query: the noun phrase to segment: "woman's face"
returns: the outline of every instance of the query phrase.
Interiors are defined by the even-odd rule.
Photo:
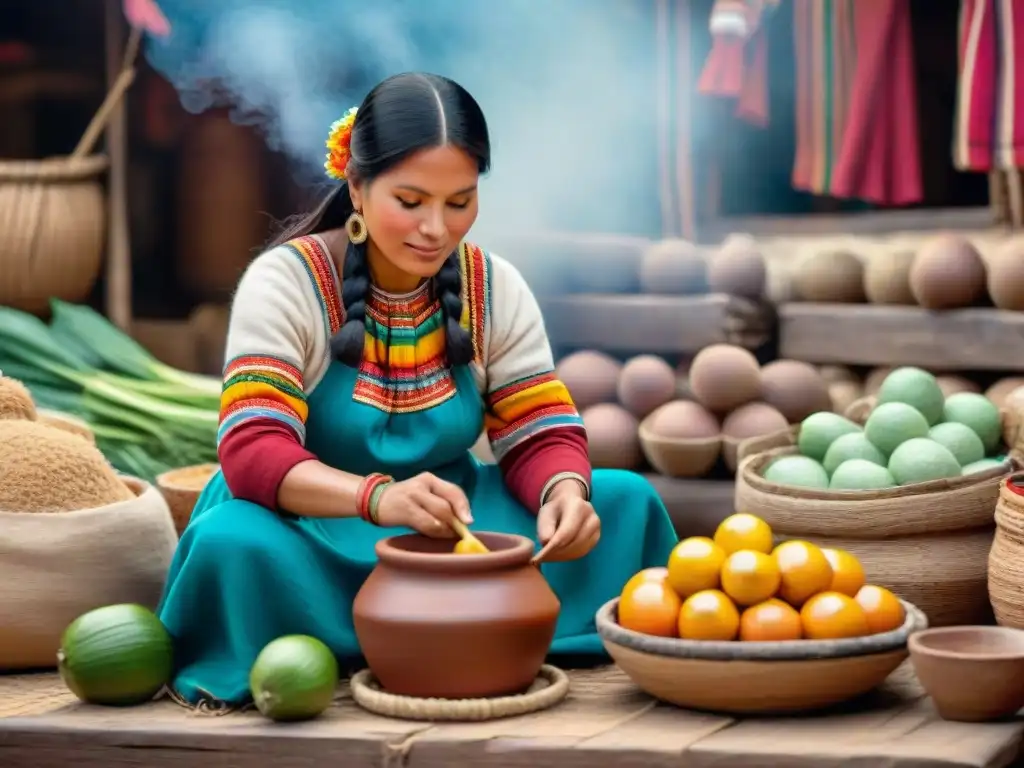
[[[356,184],[349,187],[353,205],[364,217],[371,243],[392,268],[408,275],[425,278],[435,275],[472,226],[478,214],[477,187],[479,176],[476,160],[462,150],[448,145],[419,151],[368,184]]]

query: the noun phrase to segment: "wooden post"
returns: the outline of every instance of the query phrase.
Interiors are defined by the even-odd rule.
[[[106,131],[106,147],[110,162],[108,190],[108,240],[105,305],[106,315],[119,328],[129,332],[132,320],[132,270],[128,210],[127,169],[127,127],[126,112],[123,101],[115,107]],[[108,90],[113,88],[123,69],[124,23],[121,0],[105,0],[105,53]]]

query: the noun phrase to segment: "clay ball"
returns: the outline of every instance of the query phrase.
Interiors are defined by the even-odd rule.
[[[602,468],[636,469],[641,463],[642,457],[638,434],[638,420],[631,414],[619,405],[606,403],[592,406],[581,413],[588,439],[590,460],[593,467]]]
[[[942,375],[937,377],[937,382],[945,397],[961,392],[981,393],[981,387],[974,382],[959,375]]]
[[[966,239],[958,235],[944,234],[929,239],[919,248],[910,273],[911,290],[918,304],[923,308],[937,310],[967,307],[979,301],[984,295],[986,288],[986,268],[981,256],[973,245]]]
[[[1024,311],[1024,238],[1014,238],[1006,243],[993,254],[988,265],[987,288],[993,303],[999,309],[1014,311]]]
[[[838,381],[829,385],[828,390],[832,406],[830,410],[843,415],[854,402],[862,397],[864,393],[862,385],[858,382],[850,381]]]
[[[728,437],[738,439],[743,439],[765,435],[785,430],[788,426],[787,418],[777,409],[763,402],[752,402],[738,408],[728,415],[722,423],[722,433]]]
[[[871,369],[866,376],[864,383],[864,395],[876,395],[884,380],[894,369],[888,366],[882,366]]]
[[[765,293],[767,277],[765,258],[750,238],[728,238],[711,256],[708,266],[708,284],[712,292],[721,293],[753,299],[760,299]]]
[[[642,355],[630,359],[623,367],[619,377],[617,391],[619,403],[640,420],[657,408],[675,398],[677,386],[675,370],[665,360],[653,355]]]
[[[826,251],[812,255],[797,267],[794,282],[794,288],[798,297],[804,301],[824,303],[861,303],[865,301],[864,286],[864,267],[860,258],[854,254],[846,251]]]
[[[705,439],[714,437],[720,434],[721,428],[717,419],[712,413],[698,403],[684,400],[676,400],[663,405],[654,411],[647,422],[647,426],[652,434],[658,437],[676,439]]]
[[[819,372],[810,364],[793,360],[777,360],[761,368],[761,397],[764,402],[781,413],[788,423],[798,423],[811,414],[820,411],[830,410],[832,406],[827,384]]]
[[[915,257],[915,252],[907,250],[875,253],[867,259],[864,274],[864,291],[869,302],[881,305],[915,305],[916,301],[910,287],[910,273]]]
[[[817,368],[820,374],[827,384],[843,382],[859,382],[859,378],[849,367],[840,365],[822,365]]]
[[[693,359],[690,375],[690,384],[697,400],[707,408],[715,412],[724,413],[759,398],[761,390],[759,363],[752,353],[741,347],[724,344],[716,344],[703,349]]]
[[[644,292],[654,294],[683,295],[702,294],[707,292],[707,262],[696,246],[686,240],[676,239],[667,239],[653,243],[643,257],[640,269],[640,278],[641,288]]]
[[[592,351],[580,351],[564,357],[556,367],[556,375],[566,386],[578,410],[582,410],[596,404],[614,401],[619,377],[622,366],[618,361],[603,353]]]
[[[1002,407],[1008,395],[1015,390],[1024,386],[1024,377],[1007,377],[997,381],[984,392],[985,396],[997,407]]]

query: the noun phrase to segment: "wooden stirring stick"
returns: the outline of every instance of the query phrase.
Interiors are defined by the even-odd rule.
[[[474,535],[470,532],[468,528],[462,521],[457,518],[453,518],[452,523],[452,528],[462,540],[468,552],[475,553],[485,553],[489,552],[488,548]]]

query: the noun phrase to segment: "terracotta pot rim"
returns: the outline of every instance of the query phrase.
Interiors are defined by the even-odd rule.
[[[456,574],[479,573],[523,566],[529,563],[534,553],[534,542],[526,537],[512,534],[482,532],[474,534],[492,551],[485,554],[464,555],[451,552],[420,552],[407,550],[400,546],[401,542],[426,538],[418,534],[403,534],[378,541],[374,549],[381,562],[395,567],[424,572]],[[450,542],[453,547],[457,540],[451,538]]]
[[[999,634],[1020,636],[1024,634],[1021,630],[1009,627],[981,625],[959,625],[955,626],[939,627],[922,630],[909,636],[908,646],[912,654],[936,659],[967,662],[1018,661],[1024,660],[1024,643],[1018,652],[1001,653],[957,651],[933,647],[927,643],[928,638],[968,631],[977,634],[999,635]]]

